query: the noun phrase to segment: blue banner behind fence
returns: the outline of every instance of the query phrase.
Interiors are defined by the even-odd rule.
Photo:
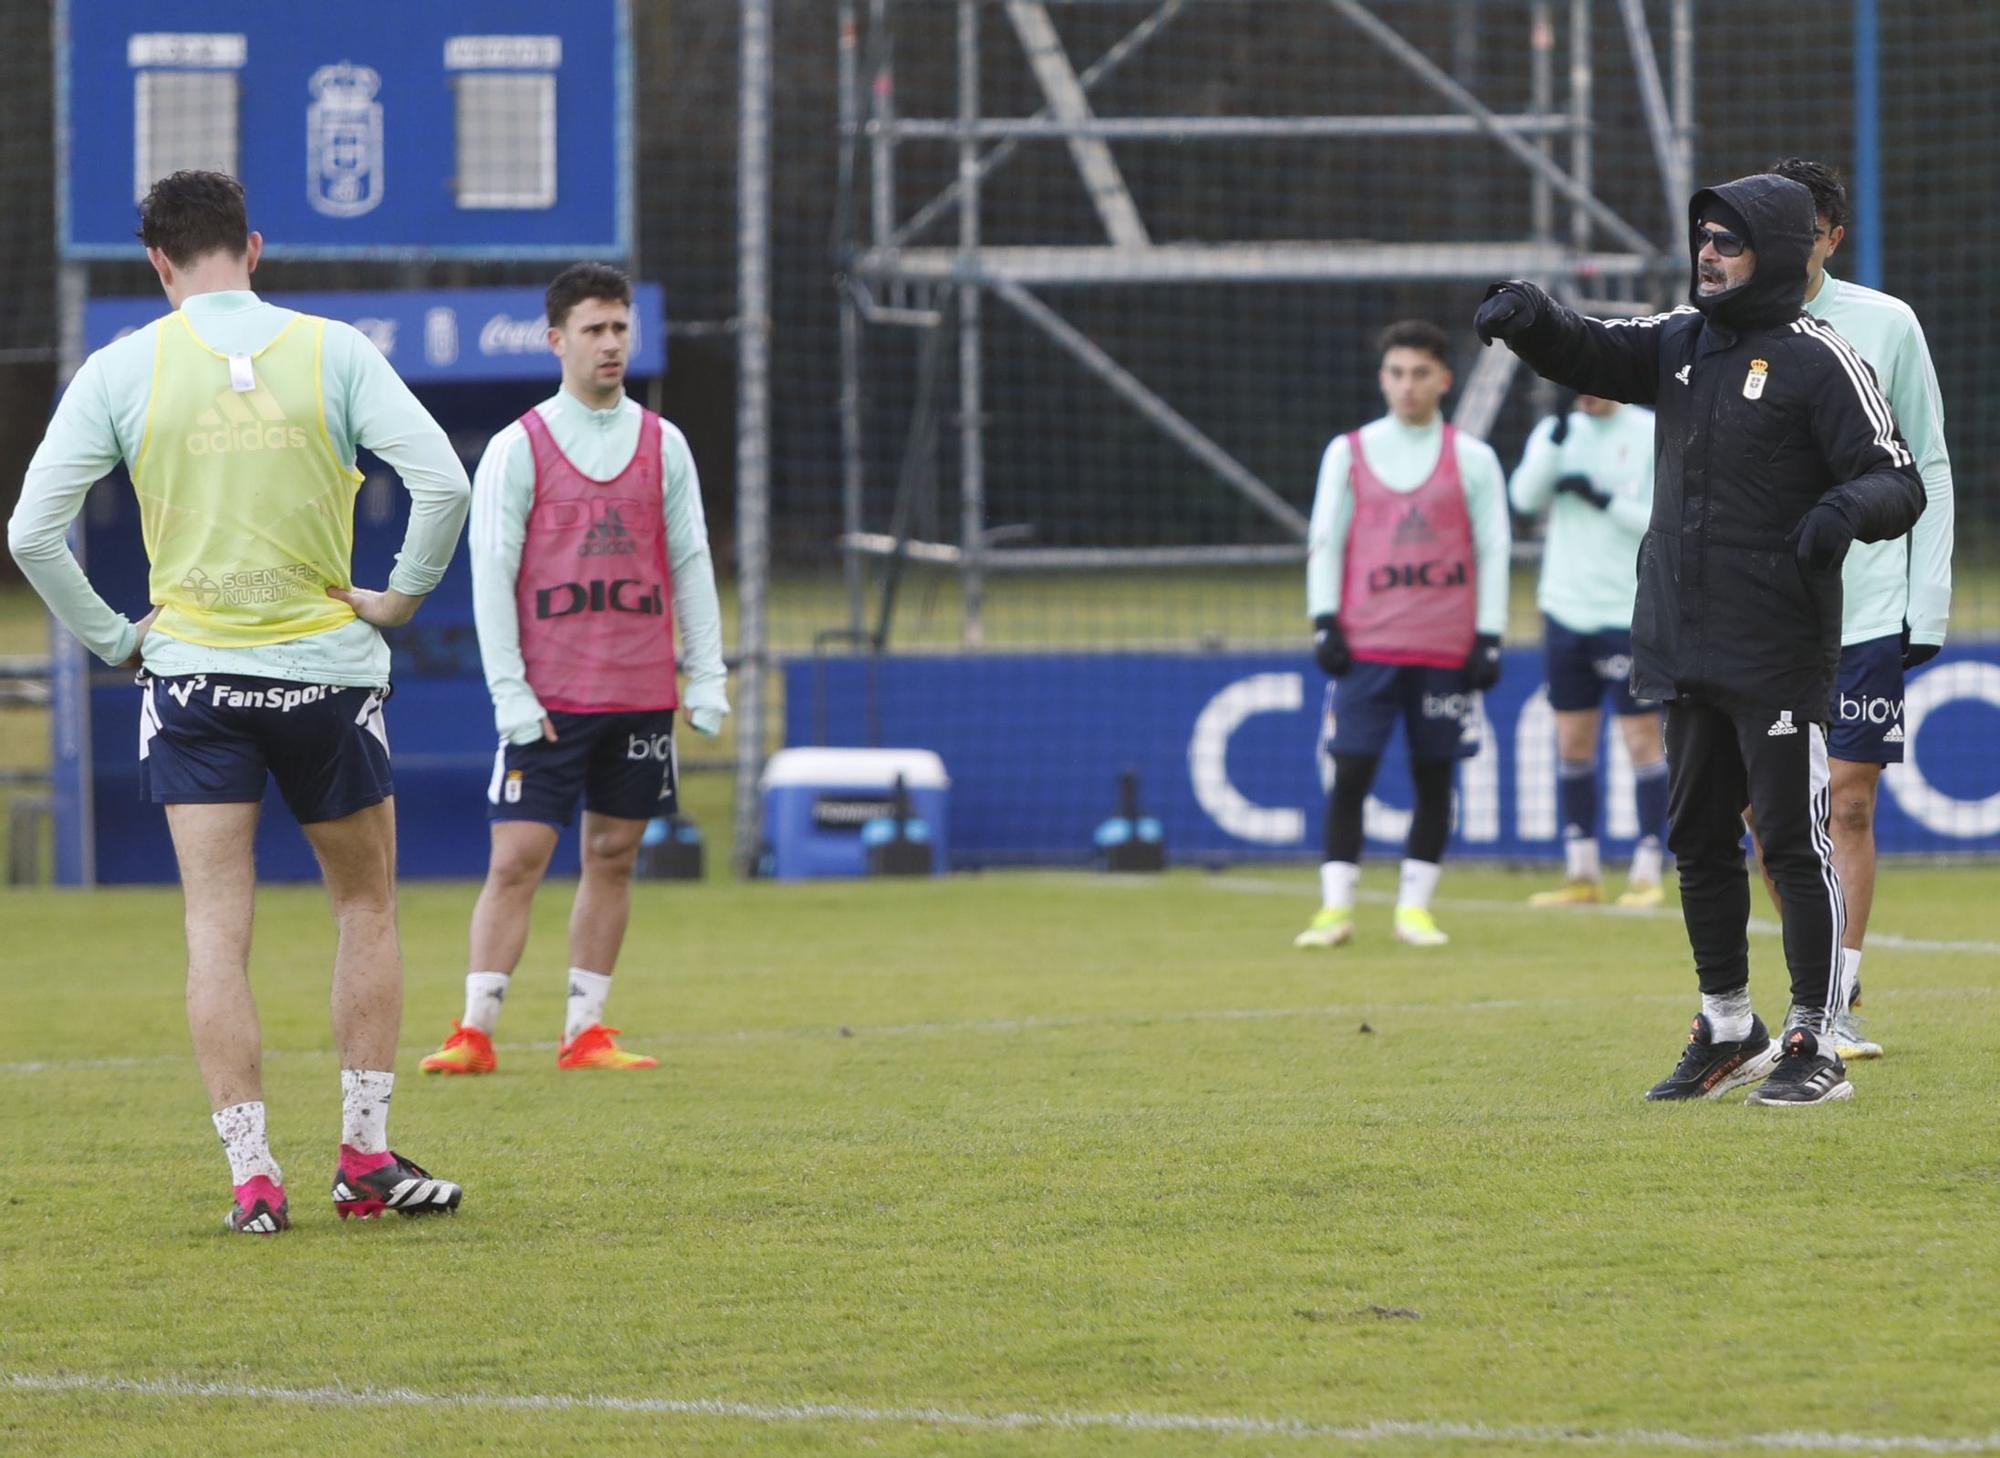
[[[791,663],[786,672],[786,743],[928,748],[942,755],[952,779],[952,856],[958,865],[1087,861],[1094,827],[1114,809],[1117,775],[1128,768],[1140,774],[1144,809],[1161,820],[1171,856],[1186,860],[1317,856],[1324,792],[1318,741],[1326,680],[1297,654],[852,657]],[[2000,645],[1954,646],[1911,678],[1905,714],[1910,760],[1886,774],[1878,819],[1879,846],[1887,852],[2000,851],[2000,668]],[[1509,650],[1502,684],[1486,697],[1482,751],[1461,765],[1453,853],[1514,858],[1558,857],[1553,716],[1543,691],[1539,651]],[[1401,844],[1409,801],[1404,747],[1391,748],[1368,811],[1369,840],[1384,849]],[[1608,840],[1614,853],[1635,835],[1629,764],[1614,728],[1606,736]]]
[[[547,381],[552,392],[560,369],[547,345],[542,288],[514,288],[275,293],[268,302],[352,324],[372,341],[411,386],[517,380]],[[86,346],[93,351],[169,313],[164,297],[156,292],[142,296],[94,298],[85,305]],[[664,289],[657,283],[635,284],[630,374],[646,378],[663,374],[667,365]]]

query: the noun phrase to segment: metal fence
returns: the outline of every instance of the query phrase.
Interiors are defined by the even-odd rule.
[[[1326,437],[1380,414],[1368,339],[1387,320],[1420,314],[1453,330],[1460,369],[1452,413],[1512,460],[1547,397],[1465,328],[1486,279],[1525,274],[1608,312],[1672,301],[1682,287],[1681,212],[1691,184],[1753,171],[1781,154],[1818,156],[1872,186],[1838,272],[1878,276],[1925,320],[1944,389],[1961,504],[1955,634],[2000,635],[1992,577],[1995,287],[1975,227],[1996,189],[2000,16],[1976,0],[1898,7],[1592,0],[634,0],[639,274],[666,284],[675,363],[653,400],[692,440],[733,612],[738,843],[755,843],[757,769],[782,732],[774,666],[805,656],[1294,645],[1303,637],[1299,539]],[[38,432],[61,341],[53,238],[48,11],[15,5],[0,22],[0,166],[14,185],[0,240],[17,305],[1,318],[0,462],[14,478]],[[271,263],[259,278],[269,289],[538,281],[537,268],[462,261],[429,265]],[[146,293],[155,285],[138,260],[96,269],[94,289]],[[1033,731],[1016,706],[994,704],[995,734]]]

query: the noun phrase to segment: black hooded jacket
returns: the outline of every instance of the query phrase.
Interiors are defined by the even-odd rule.
[[[1695,698],[1741,714],[1790,710],[1800,722],[1826,723],[1840,650],[1841,571],[1811,572],[1798,560],[1788,535],[1818,501],[1836,505],[1859,541],[1889,540],[1908,532],[1926,504],[1922,482],[1870,367],[1835,331],[1804,313],[1803,299],[1816,216],[1806,188],[1774,175],[1755,175],[1695,194],[1689,210],[1691,256],[1694,226],[1717,200],[1740,217],[1756,257],[1752,279],[1723,293],[1703,298],[1691,270],[1689,306],[1644,319],[1603,321],[1582,317],[1531,284],[1495,285],[1529,292],[1538,311],[1533,323],[1508,342],[1539,374],[1582,393],[1651,406],[1657,411],[1654,513],[1640,547],[1633,628],[1633,692],[1651,699]]]

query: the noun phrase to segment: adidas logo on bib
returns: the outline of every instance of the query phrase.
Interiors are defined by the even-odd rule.
[[[638,546],[623,522],[621,514],[616,505],[605,507],[603,514],[592,524],[577,554],[582,557],[635,554]]]
[[[1903,744],[1905,740],[1904,728],[1900,723],[1890,727],[1883,736],[1883,743],[1888,744]]]
[[[191,455],[206,456],[245,452],[303,449],[310,443],[306,431],[290,421],[279,402],[265,388],[255,387],[246,392],[233,389],[217,394],[213,407],[200,413],[183,444]]]
[[[1397,522],[1392,534],[1392,545],[1401,546],[1433,542],[1437,536],[1426,520],[1420,507],[1413,502]]]
[[[1798,734],[1798,729],[1793,720],[1792,711],[1780,711],[1778,718],[1767,730],[1767,737],[1779,737]]]

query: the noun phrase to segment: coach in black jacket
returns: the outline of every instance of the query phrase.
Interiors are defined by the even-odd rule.
[[[1924,487],[1871,370],[1839,335],[1802,311],[1815,208],[1803,185],[1761,174],[1697,193],[1690,202],[1691,305],[1642,320],[1585,319],[1528,282],[1493,284],[1474,321],[1483,340],[1503,339],[1541,375],[1579,391],[1656,409],[1656,483],[1652,519],[1640,549],[1633,629],[1633,694],[1668,701],[1671,845],[1679,861],[1683,907],[1704,1003],[1678,1068],[1647,1094],[1652,1099],[1711,1097],[1769,1076],[1750,1101],[1794,1106],[1848,1098],[1853,1092],[1827,1033],[1852,990],[1841,985],[1839,949],[1844,913],[1830,852],[1825,729],[1840,648],[1842,561],[1851,542],[1887,540],[1907,532],[1924,508]],[[1743,806],[1751,805],[1781,897],[1792,1003],[1780,1049],[1750,1008],[1746,932],[1750,901],[1741,843]]]

